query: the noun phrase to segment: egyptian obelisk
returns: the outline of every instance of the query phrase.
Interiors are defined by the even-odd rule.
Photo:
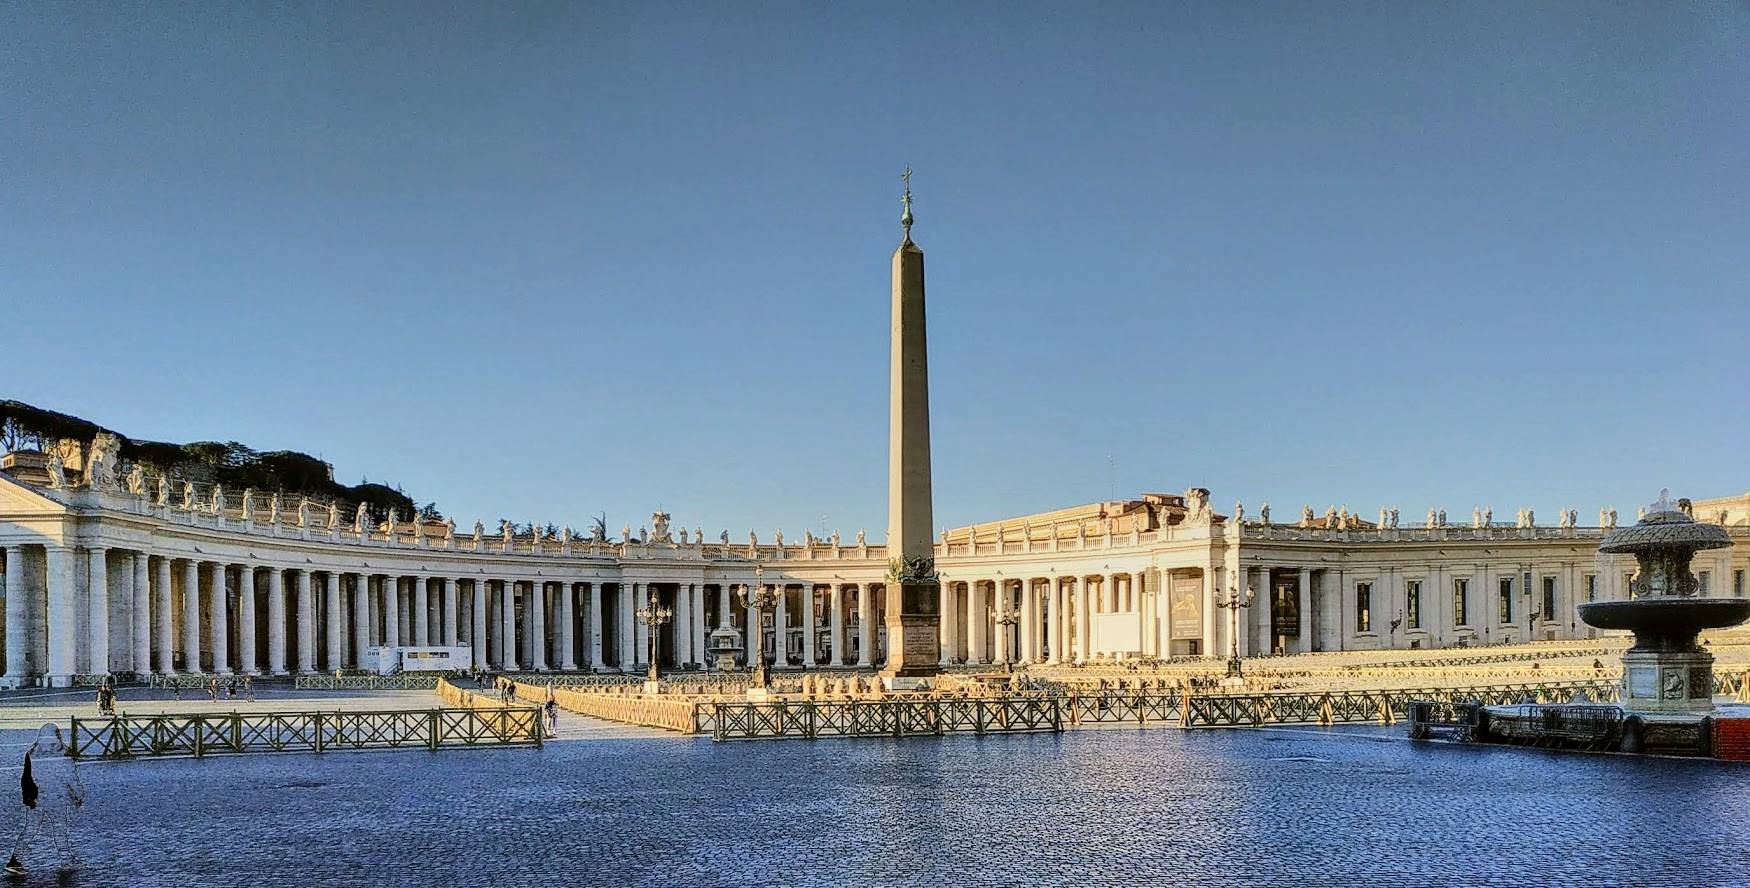
[[[915,689],[938,671],[939,647],[938,579],[934,567],[927,347],[923,252],[909,236],[913,221],[909,183],[911,171],[906,168],[902,215],[903,241],[892,255],[892,300],[890,370],[889,520],[887,544],[890,564],[886,587],[887,660],[882,676],[889,689]]]

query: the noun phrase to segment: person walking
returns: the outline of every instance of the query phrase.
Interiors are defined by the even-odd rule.
[[[67,748],[58,725],[44,724],[39,730],[35,741],[25,752],[19,791],[20,827],[4,871],[9,875],[22,875],[27,872],[25,861],[29,856],[32,841],[37,833],[47,830],[68,864],[76,866],[79,862],[72,838],[72,823],[74,815],[85,803],[85,792],[76,769],[76,760],[67,755]]]
[[[557,715],[558,709],[556,700],[550,695],[543,706],[547,723],[547,736],[552,737],[557,736]]]

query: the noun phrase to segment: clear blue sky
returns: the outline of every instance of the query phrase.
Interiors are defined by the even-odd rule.
[[[708,533],[865,527],[879,541],[885,521],[888,258],[898,239],[899,170],[914,165],[918,240],[928,254],[936,523],[954,525],[1152,490],[1212,487],[1216,504],[1375,508],[1515,511],[1636,506],[1665,486],[1696,498],[1750,490],[1750,6],[1739,4],[1069,4],[12,4],[0,6],[0,323],[6,326],[1,393],[154,439],[227,439],[324,455],[343,479],[395,482],[456,517],[640,525],[658,504]]]

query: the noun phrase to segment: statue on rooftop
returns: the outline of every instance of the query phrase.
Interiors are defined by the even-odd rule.
[[[1338,515],[1335,505],[1327,507],[1324,517],[1324,527],[1327,529],[1336,529],[1338,525]]]
[[[145,492],[144,471],[140,464],[135,463],[127,476],[127,486],[129,493],[138,496],[143,496]]]
[[[689,541],[689,535],[687,529],[683,526],[678,530],[679,540],[679,545],[684,546],[688,545]]]
[[[483,540],[484,532],[484,526],[482,522],[477,519],[473,526],[472,541],[477,549]]]
[[[1243,502],[1236,500],[1234,508],[1233,521],[1235,525],[1244,524],[1244,507]],[[1107,533],[1110,534],[1110,526]],[[1112,521],[1109,517],[1108,522]]]
[[[297,526],[301,527],[305,527],[309,525],[309,514],[310,502],[308,497],[301,497],[297,509]]]
[[[216,483],[212,490],[210,507],[213,514],[222,516],[224,512],[225,503],[222,485]]]
[[[830,536],[830,545],[835,549],[840,547],[840,535],[838,531],[834,530]]]
[[[1300,524],[1301,528],[1310,528],[1315,518],[1313,508],[1309,505],[1303,505]]]
[[[46,469],[49,476],[49,488],[54,489],[67,488],[67,482],[64,465],[58,452],[58,448],[52,448],[47,456]]]
[[[328,515],[327,526],[329,530],[335,530],[339,528],[340,513],[337,501],[330,500],[328,508]]]
[[[1391,527],[1395,528],[1399,527],[1399,511],[1397,507],[1392,507],[1389,514]]]
[[[157,492],[156,501],[159,506],[167,506],[169,499],[169,486],[167,476],[160,474],[157,480]]]
[[[729,546],[729,532],[725,529],[721,531],[720,538],[720,544],[724,546]]]
[[[660,543],[668,543],[672,539],[669,525],[671,516],[667,512],[659,510],[652,514],[652,525],[654,529],[651,535],[652,541]]]
[[[782,549],[784,545],[784,540],[781,528],[776,530],[774,544],[777,548]]]
[[[1492,523],[1492,507],[1484,507],[1483,518],[1483,526],[1488,528]]]
[[[1269,526],[1271,521],[1270,514],[1270,507],[1267,501],[1261,504],[1259,516],[1261,523],[1265,526]]]
[[[367,503],[359,502],[355,510],[354,527],[354,531],[363,534],[366,530],[368,511]]]
[[[280,510],[280,498],[277,492],[271,495],[269,503],[269,523],[275,525],[279,524]]]
[[[859,529],[856,534],[856,545],[860,548],[866,547],[866,537],[864,529]]]
[[[110,432],[98,432],[94,437],[86,464],[86,486],[102,490],[113,490],[116,486],[115,474],[120,457],[120,442],[118,436]]]
[[[255,493],[253,488],[246,487],[242,493],[240,505],[240,514],[241,520],[252,523],[254,515],[254,503]]]
[[[182,507],[184,511],[194,511],[195,507],[196,493],[194,485],[190,482],[185,480],[183,486],[183,494]]]

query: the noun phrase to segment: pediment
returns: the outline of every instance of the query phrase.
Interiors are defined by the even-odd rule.
[[[28,486],[0,473],[0,515],[29,515],[62,514],[68,511],[66,506]]]

